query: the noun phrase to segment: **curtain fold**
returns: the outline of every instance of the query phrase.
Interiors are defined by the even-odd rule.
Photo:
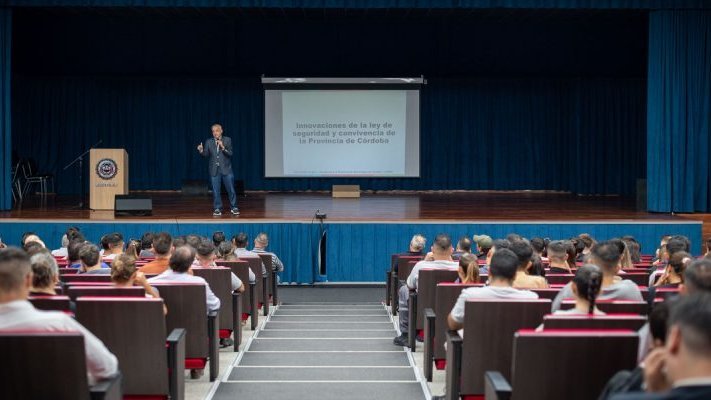
[[[12,176],[11,172],[13,159],[12,154],[11,109],[11,54],[12,32],[12,14],[11,9],[0,7],[0,210],[9,210],[12,206]]]
[[[711,128],[711,12],[673,11],[657,11],[650,14],[649,39],[648,92],[647,125],[648,129],[647,156],[648,180],[648,210],[660,212],[711,212],[711,197],[709,193],[709,176],[711,172],[711,164],[709,160]]]
[[[59,193],[78,193],[78,171],[74,168],[62,172],[62,167],[99,139],[105,148],[125,148],[129,154],[131,190],[157,190],[180,189],[182,179],[207,179],[206,164],[194,148],[209,137],[211,123],[220,122],[235,145],[234,167],[236,178],[244,180],[247,190],[329,190],[332,184],[360,184],[362,188],[376,190],[557,190],[585,194],[634,194],[635,179],[644,177],[644,154],[638,150],[645,146],[645,81],[640,79],[457,79],[429,78],[421,94],[421,178],[398,179],[264,179],[263,90],[257,79],[112,78],[45,78],[23,77],[16,79],[13,101],[13,146],[22,156],[37,159],[42,170],[56,173]]]

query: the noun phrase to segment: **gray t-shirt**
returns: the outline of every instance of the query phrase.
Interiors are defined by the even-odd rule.
[[[462,291],[450,313],[452,319],[459,323],[463,323],[466,301],[470,299],[538,299],[538,295],[532,291],[516,289],[512,287],[498,287],[487,286],[483,287],[477,287],[467,288]]]
[[[424,268],[443,269],[458,268],[458,263],[454,261],[439,260],[433,261],[423,261],[416,263],[406,281],[408,287],[412,289],[418,289],[418,283],[419,271]]]
[[[637,285],[632,281],[623,279],[608,286],[603,288],[597,300],[620,300],[643,301],[641,293]],[[572,282],[569,282],[558,294],[552,304],[552,312],[559,310],[563,300],[575,298],[571,288]]]

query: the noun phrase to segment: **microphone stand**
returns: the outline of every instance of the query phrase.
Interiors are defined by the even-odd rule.
[[[83,159],[85,155],[89,153],[91,149],[103,142],[100,140],[91,146],[63,168],[63,170],[67,170],[70,167],[76,163],[78,163],[79,173],[80,195],[79,204],[72,208],[84,209],[85,203],[84,205],[85,190],[83,180],[83,174],[84,176],[83,167]]]

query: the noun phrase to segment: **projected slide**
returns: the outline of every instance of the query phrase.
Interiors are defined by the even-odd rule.
[[[265,171],[267,177],[396,177],[419,176],[419,92],[410,90],[290,90],[276,91],[266,90],[265,95],[266,102]]]

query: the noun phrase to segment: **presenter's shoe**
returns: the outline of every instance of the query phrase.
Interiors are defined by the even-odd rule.
[[[240,212],[238,208],[236,207],[235,207],[231,209],[231,214],[234,215],[240,215]]]
[[[407,334],[402,334],[399,336],[394,338],[393,343],[394,345],[401,346],[409,346],[409,338]]]
[[[222,214],[221,210],[219,209],[215,209],[213,212],[213,216],[221,216]]]

